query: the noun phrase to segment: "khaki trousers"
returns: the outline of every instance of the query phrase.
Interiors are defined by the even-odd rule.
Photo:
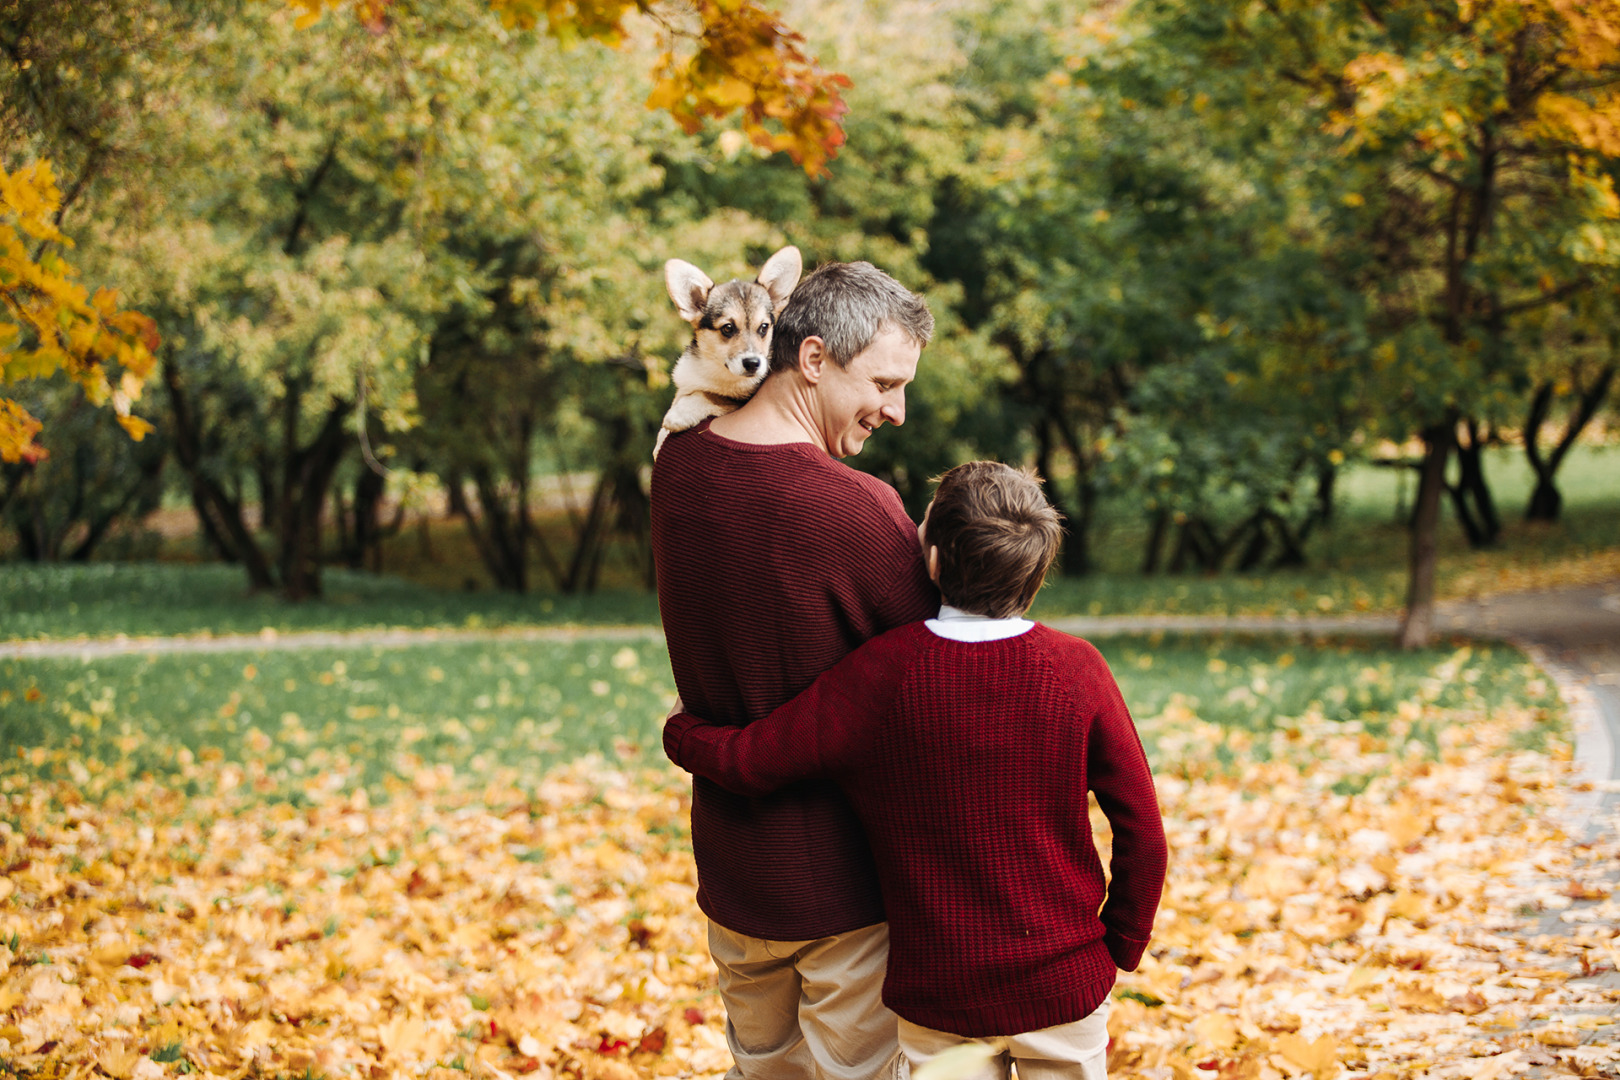
[[[916,1025],[903,1019],[899,1020],[899,1041],[913,1074],[936,1057],[954,1050],[952,1067],[941,1066],[953,1080],[1008,1080],[1010,1065],[1016,1065],[1018,1080],[1106,1080],[1107,1025],[1110,1003],[1106,1000],[1091,1014],[1075,1022],[1009,1036],[972,1039]],[[982,1055],[955,1049],[970,1044],[980,1044]]]
[[[727,1014],[727,1038],[735,1063],[726,1078],[735,1080],[890,1080],[900,1067],[896,1016],[880,1001],[888,951],[888,926],[882,923],[840,935],[809,941],[772,941],[735,933],[709,920],[709,945],[719,973],[719,986]]]

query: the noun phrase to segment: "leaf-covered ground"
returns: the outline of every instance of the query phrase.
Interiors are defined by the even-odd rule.
[[[625,1080],[634,1076],[717,1076],[729,1065],[687,847],[688,784],[682,774],[594,757],[540,776],[429,765],[368,796],[357,764],[302,773],[295,802],[263,765],[181,753],[177,775],[112,783],[11,771],[0,782],[0,1074],[154,1080],[186,1074],[263,1077],[474,1075]],[[1116,989],[1110,1075],[1121,1078],[1620,1076],[1620,906],[1613,894],[1620,849],[1577,842],[1560,827],[1570,750],[1546,725],[1546,709],[1416,693],[1393,703],[1376,725],[1306,714],[1259,731],[1207,723],[1179,696],[1139,720],[1155,756],[1172,852],[1170,880],[1150,958]]]

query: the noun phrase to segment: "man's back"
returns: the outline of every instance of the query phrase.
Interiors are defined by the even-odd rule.
[[[920,559],[915,533],[892,488],[836,462],[809,444],[757,445],[726,440],[701,427],[667,441],[652,476],[653,538],[661,611],[677,688],[689,711],[737,726],[765,717],[871,636],[935,614],[938,600]],[[764,799],[744,799],[701,779],[694,784],[693,843],[699,874],[698,903],[713,920],[734,931],[774,940],[811,940],[881,922],[883,914],[874,868],[861,825],[835,785],[801,784]]]

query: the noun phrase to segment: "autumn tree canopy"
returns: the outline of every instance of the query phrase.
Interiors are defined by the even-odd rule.
[[[786,152],[812,176],[823,175],[843,139],[841,90],[849,85],[845,76],[823,70],[803,49],[803,38],[755,2],[701,2],[688,12],[646,2],[550,4],[526,0],[487,0],[503,27],[520,32],[540,27],[565,46],[587,41],[621,47],[630,35],[630,18],[656,29],[661,48],[656,83],[646,105],[672,115],[688,133],[697,133],[704,120],[736,116],[746,136],[764,150]],[[104,288],[91,295],[62,253],[73,244],[58,228],[66,208],[54,179],[50,145],[35,147],[43,155],[9,173],[0,167],[0,288],[5,304],[0,323],[0,385],[66,370],[94,403],[112,402],[122,425],[138,439],[150,426],[129,412],[152,369],[158,334],[150,318],[118,308],[118,292]],[[31,36],[44,32],[44,4],[24,4],[10,17],[7,38],[16,86],[47,109],[61,74],[54,65],[72,62],[59,54],[40,57],[46,64],[35,70]],[[419,17],[410,4],[381,0],[290,0],[299,29],[314,25],[329,8],[343,9],[374,35],[387,38],[401,22]],[[0,398],[0,461],[36,460],[44,451],[35,440],[41,423],[11,398]],[[84,180],[92,176],[106,148],[102,132],[64,124],[64,128],[87,144]],[[69,69],[70,81],[96,78],[101,72]]]

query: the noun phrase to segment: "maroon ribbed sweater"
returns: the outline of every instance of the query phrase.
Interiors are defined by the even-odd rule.
[[[706,424],[667,439],[652,475],[652,537],[661,614],[677,690],[686,706],[720,723],[740,725],[764,718],[867,639],[934,613],[939,600],[921,561],[916,531],[893,488],[843,465],[808,444],[765,446],[736,442],[711,433]],[[775,794],[744,798],[700,779],[693,784],[692,839],[699,878],[697,900],[704,913],[734,932],[775,940],[810,940],[867,926],[884,920],[880,888],[864,831],[842,792],[830,781],[805,782]]]
[[[677,764],[741,793],[759,794],[807,777],[835,777],[848,791],[872,842],[889,916],[890,954],[882,997],[891,1010],[917,1024],[970,1037],[1016,1034],[1082,1019],[1107,997],[1117,967],[1134,970],[1147,944],[1164,881],[1167,849],[1154,786],[1138,735],[1106,664],[1091,644],[1039,625],[1016,637],[984,643],[941,639],[919,622],[890,632],[857,650],[786,706],[745,729],[709,725],[687,712],[665,725],[665,750]],[[1095,794],[1113,829],[1112,882],[1106,885],[1087,813],[1087,790]]]

